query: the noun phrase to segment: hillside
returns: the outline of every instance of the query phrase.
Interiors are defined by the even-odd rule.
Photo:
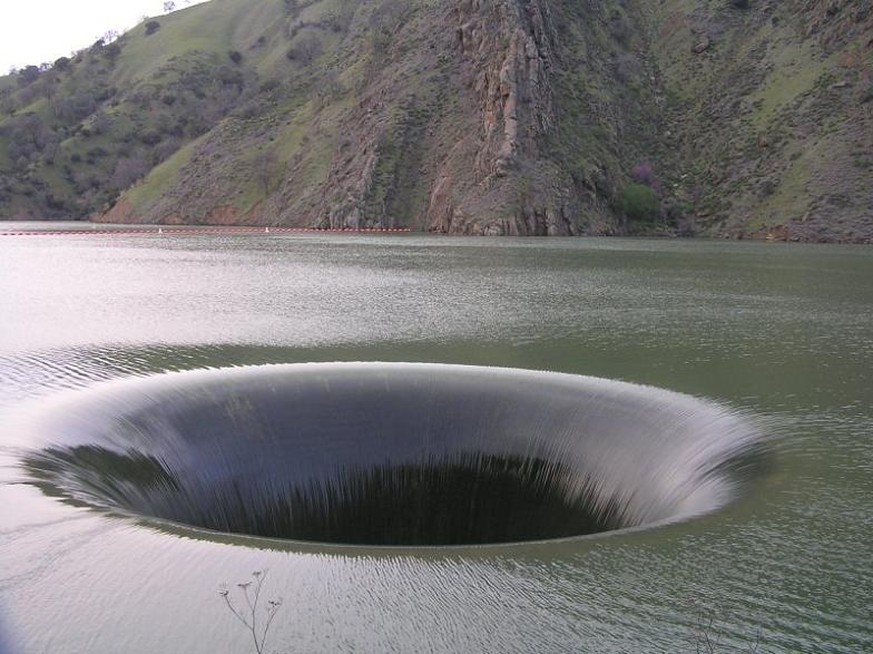
[[[670,234],[851,242],[873,242],[873,0],[663,0],[659,3],[603,0],[214,0],[145,22],[112,43],[97,42],[74,57],[0,79],[0,217],[162,223],[295,225],[341,228],[402,226],[438,232],[492,234]]]

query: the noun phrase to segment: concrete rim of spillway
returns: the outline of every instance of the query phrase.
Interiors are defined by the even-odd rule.
[[[240,465],[273,465],[263,457],[297,461],[295,470],[309,470],[319,484],[345,465],[369,465],[390,455],[399,463],[464,451],[561,463],[561,494],[581,494],[580,478],[603,505],[621,506],[621,520],[611,528],[593,533],[492,542],[437,544],[374,544],[276,536],[222,529],[189,520],[177,506],[150,493],[119,493],[114,480],[109,494],[83,472],[67,469],[51,478],[33,479],[32,467],[24,479],[65,500],[134,519],[160,530],[258,547],[301,549],[441,549],[511,547],[563,543],[651,529],[715,511],[739,498],[767,444],[755,419],[713,402],[663,389],[594,377],[510,368],[422,363],[340,362],[280,364],[180,371],[99,383],[88,389],[65,392],[43,401],[24,421],[23,459],[60,448],[100,447],[115,453],[135,452],[160,462],[175,475],[169,483],[184,486],[188,503],[207,497],[216,478],[239,473],[228,470],[228,461],[239,461],[259,438],[275,445]],[[362,429],[375,439],[373,425],[390,425],[373,451],[360,451],[355,429]],[[225,436],[210,442],[208,430],[227,423],[239,434],[251,430],[242,448]],[[276,435],[274,423],[288,420],[306,424],[303,435]],[[312,448],[333,429],[329,457]],[[411,426],[418,430],[418,440],[410,440]],[[293,445],[295,457],[282,453]]]

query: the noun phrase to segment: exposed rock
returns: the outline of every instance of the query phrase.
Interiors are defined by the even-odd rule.
[[[701,40],[696,43],[693,48],[693,52],[696,54],[701,54],[709,49],[711,45],[711,41],[708,37],[704,36]]]
[[[862,241],[873,236],[873,158],[873,0],[695,3],[673,0],[645,3],[556,0],[363,0],[346,3],[313,0],[288,11],[268,0],[224,0],[222,18],[207,3],[190,9],[213,21],[246,19],[246,37],[216,46],[215,51],[245,53],[236,64],[202,51],[169,60],[156,40],[134,31],[137,61],[122,43],[114,64],[89,51],[51,71],[33,72],[0,88],[4,112],[0,116],[0,217],[90,217],[111,222],[290,225],[338,228],[397,227],[461,234],[553,235],[635,233]],[[624,213],[622,199],[636,165],[651,163],[662,210],[636,222]],[[161,34],[184,44],[191,28],[171,15],[162,20]],[[236,33],[216,23],[215,34]]]

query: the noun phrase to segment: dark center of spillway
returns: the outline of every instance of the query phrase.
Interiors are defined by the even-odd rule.
[[[213,530],[274,538],[362,545],[434,546],[517,542],[571,537],[685,517],[721,506],[737,492],[737,469],[760,442],[755,428],[733,414],[707,402],[661,390],[584,377],[514,370],[419,364],[304,364],[180,373],[108,385],[66,400],[36,427],[45,443],[22,456],[29,479],[49,493],[91,505]]]

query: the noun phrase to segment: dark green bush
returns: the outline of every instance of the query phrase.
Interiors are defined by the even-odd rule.
[[[622,195],[622,208],[627,217],[631,220],[636,221],[653,221],[658,217],[660,208],[660,202],[657,193],[647,185],[638,183],[634,183],[626,187]]]

